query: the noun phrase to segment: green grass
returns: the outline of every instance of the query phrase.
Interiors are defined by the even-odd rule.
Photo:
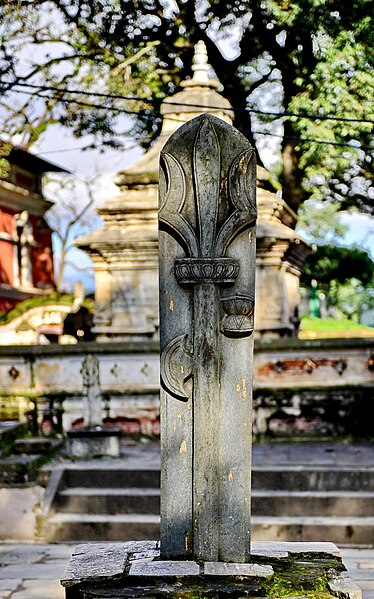
[[[374,337],[374,328],[359,324],[352,320],[344,319],[323,319],[314,317],[303,317],[301,321],[299,338],[304,339],[322,338],[355,337]]]

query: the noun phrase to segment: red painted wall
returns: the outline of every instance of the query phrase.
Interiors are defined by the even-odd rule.
[[[14,279],[14,265],[13,261],[14,253],[14,244],[6,240],[0,239],[0,283],[3,283],[13,285]],[[14,211],[0,208],[0,232],[6,233],[13,236],[15,235],[15,226],[13,217]]]
[[[32,225],[34,238],[36,246],[32,248],[31,254],[33,277],[33,286],[40,289],[54,289],[54,274],[51,231],[43,217],[30,215],[30,220]],[[12,286],[14,286],[14,244],[6,240],[0,239],[0,283]],[[0,207],[0,231],[14,236],[16,233],[16,228],[13,216],[17,211]],[[1,289],[0,291],[0,311],[9,311],[19,302],[10,298],[1,297]]]
[[[31,216],[34,238],[37,245],[32,252],[33,278],[33,283],[35,287],[42,289],[54,287],[54,272],[52,246],[52,237],[51,232],[44,218]]]

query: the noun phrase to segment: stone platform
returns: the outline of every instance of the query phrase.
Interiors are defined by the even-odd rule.
[[[66,599],[98,599],[143,598],[153,599],[167,597],[188,599],[229,597],[236,598],[270,597],[300,599],[304,598],[315,599],[362,599],[362,591],[349,576],[343,563],[340,550],[333,543],[256,542],[252,544],[251,562],[244,564],[206,562],[202,564],[192,561],[168,561],[160,559],[159,544],[156,540],[123,543],[103,543],[80,545],[75,549],[61,581],[66,590]]]

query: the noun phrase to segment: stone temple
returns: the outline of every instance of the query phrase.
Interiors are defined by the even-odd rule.
[[[117,174],[115,181],[121,194],[106,201],[97,211],[104,221],[103,227],[77,240],[77,245],[92,257],[95,276],[95,302],[94,331],[97,341],[125,341],[134,342],[158,338],[158,241],[157,218],[160,151],[170,135],[186,122],[202,113],[209,113],[231,124],[233,113],[230,103],[217,91],[221,84],[212,77],[204,43],[200,42],[196,45],[192,78],[182,83],[182,91],[164,100],[161,109],[163,120],[162,131],[154,146],[132,165]],[[263,167],[257,167],[257,200],[259,213],[257,228],[255,332],[257,338],[289,336],[297,334],[300,268],[310,249],[295,231],[296,215],[271,187],[269,173]]]

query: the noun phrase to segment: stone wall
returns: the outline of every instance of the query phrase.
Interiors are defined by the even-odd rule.
[[[82,396],[83,384],[81,372],[82,362],[87,354],[96,354],[100,363],[100,383],[104,399],[104,419],[108,422],[118,422],[128,434],[159,435],[159,351],[157,342],[150,341],[142,344],[112,343],[108,345],[93,343],[64,346],[57,345],[0,347],[0,419],[38,420],[37,425],[47,434],[53,426],[58,428],[60,411],[64,431],[83,421]],[[342,435],[369,435],[374,413],[374,339],[304,340],[274,340],[268,343],[263,342],[255,344],[254,379],[254,433],[260,435],[300,437]]]

